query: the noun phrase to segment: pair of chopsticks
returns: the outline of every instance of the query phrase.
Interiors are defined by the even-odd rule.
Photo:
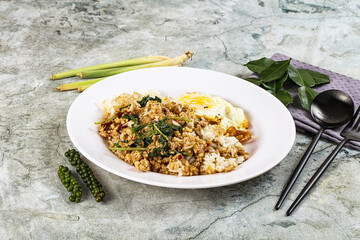
[[[288,210],[285,215],[290,216],[300,203],[305,197],[316,183],[328,167],[335,158],[347,141],[351,140],[356,141],[360,141],[360,105],[357,110],[353,116],[351,120],[346,126],[341,133],[343,139],[335,148],[322,164],[309,181],[300,193]],[[276,205],[274,206],[277,211],[281,206],[294,184],[298,178],[307,161],[314,149],[318,141],[324,130],[321,128],[312,141],[289,180],[282,192],[280,197]]]

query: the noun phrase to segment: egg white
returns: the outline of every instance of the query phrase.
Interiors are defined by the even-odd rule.
[[[195,92],[196,93],[187,93],[174,98],[175,101],[188,106],[194,110],[195,115],[204,117],[209,120],[217,123],[225,129],[227,129],[232,126],[238,129],[246,129],[248,125],[248,121],[243,110],[240,108],[235,107],[229,102],[219,97]]]

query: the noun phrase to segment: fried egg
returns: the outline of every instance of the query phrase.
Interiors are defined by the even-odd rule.
[[[246,129],[249,127],[249,123],[245,115],[244,111],[240,108],[235,107],[229,102],[219,97],[195,92],[193,93],[187,93],[174,98],[175,101],[188,106],[194,110],[195,115],[203,117],[222,126],[225,130],[232,126],[238,129]]]

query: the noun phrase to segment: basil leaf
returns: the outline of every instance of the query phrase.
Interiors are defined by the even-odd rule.
[[[163,146],[163,148],[167,147],[167,140],[162,136],[160,136],[159,143],[161,143]]]
[[[154,148],[152,152],[150,154],[149,152],[149,157],[154,157],[161,156],[161,154],[162,148]]]
[[[168,118],[165,118],[161,120],[156,123],[157,128],[165,135],[168,136],[172,136],[173,132],[173,128],[172,128],[171,124],[169,124],[166,122]]]
[[[272,59],[266,58],[265,57],[260,59],[252,61],[249,62],[244,65],[245,66],[250,70],[254,72],[259,74],[264,70],[273,64],[276,61],[270,60]]]
[[[290,65],[288,69],[290,79],[299,86],[310,86],[310,87],[315,85],[315,81],[309,72],[305,69],[296,69],[292,66]]]
[[[293,103],[293,98],[290,93],[282,89],[279,89],[275,94],[276,97],[286,106],[291,103]]]
[[[313,78],[315,82],[315,85],[318,85],[328,83],[330,82],[330,80],[329,76],[321,73],[306,69],[306,70]]]
[[[131,120],[136,124],[138,124],[139,116],[131,114],[130,112],[129,114],[125,114],[120,117],[130,120]]]
[[[318,94],[318,93],[309,87],[307,86],[303,86],[298,89],[298,93],[300,100],[302,106],[305,110],[310,111],[310,106],[313,100]]]
[[[261,80],[258,78],[244,78],[244,80],[246,80],[258,86],[261,84]]]
[[[267,68],[260,73],[260,78],[262,81],[263,82],[270,82],[278,79],[282,77],[286,72],[290,64],[290,60],[292,59],[287,59],[289,60],[275,62]]]
[[[156,98],[151,97],[148,95],[142,98],[142,100],[138,101],[137,101],[140,105],[141,108],[147,106],[145,105],[149,102],[147,101],[158,101],[160,103],[163,101],[157,96],[154,97]]]
[[[134,143],[129,147],[143,147],[142,144],[143,142],[141,138],[138,139],[134,141]]]

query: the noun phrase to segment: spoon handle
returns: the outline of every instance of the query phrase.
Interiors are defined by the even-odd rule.
[[[330,164],[334,159],[338,153],[342,148],[347,141],[346,137],[345,139],[340,142],[337,146],[327,158],[315,173],[295,200],[288,210],[286,214],[288,216],[292,213],[299,204],[305,197],[322,175]]]
[[[311,143],[308,147],[302,158],[298,164],[288,182],[284,188],[278,201],[275,206],[276,211],[280,208],[286,197],[295,183],[297,179],[301,173],[308,160],[314,149],[321,136],[324,131],[324,128],[320,128],[317,134],[313,138]]]

